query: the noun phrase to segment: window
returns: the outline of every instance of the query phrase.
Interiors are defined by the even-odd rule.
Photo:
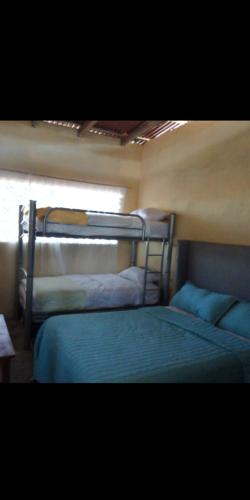
[[[37,201],[37,207],[42,207],[51,206],[55,207],[76,208],[88,210],[96,210],[112,212],[121,212],[123,208],[123,204],[126,192],[126,188],[98,185],[72,181],[68,181],[25,174],[2,171],[0,169],[0,241],[9,242],[13,242],[17,241],[18,235],[18,208],[20,204],[27,205],[31,199]],[[115,240],[78,240],[78,242],[84,243],[115,244]],[[66,238],[59,241],[76,242],[76,240]]]

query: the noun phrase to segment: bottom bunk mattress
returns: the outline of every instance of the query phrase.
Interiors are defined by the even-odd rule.
[[[214,326],[210,323],[181,314],[164,307],[157,306],[126,311],[91,313],[53,317],[44,322],[37,335],[34,354],[34,379],[41,383],[238,383],[250,381],[250,342]]]
[[[82,275],[75,274],[71,275],[48,277],[42,277],[34,278],[33,283],[33,314],[44,314],[63,311],[76,311],[96,309],[104,309],[129,306],[136,306],[142,304],[142,293],[143,289],[140,283],[124,278],[116,274]],[[150,282],[150,289],[146,294],[146,304],[148,305],[157,303],[159,299],[159,287]],[[19,290],[20,300],[23,308],[25,308],[26,284],[26,280],[22,279]]]

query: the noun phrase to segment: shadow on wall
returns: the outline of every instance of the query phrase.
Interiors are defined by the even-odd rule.
[[[126,160],[132,161],[139,162],[141,161],[142,153],[142,146],[134,145],[121,146],[119,142],[113,139],[114,143],[110,144],[111,143],[104,144],[100,144],[97,140],[96,145],[95,154],[99,155],[103,158],[104,156],[108,156],[110,158],[123,161]],[[93,142],[89,142],[89,148],[90,154],[93,147]],[[85,139],[85,150],[88,149],[88,144]]]

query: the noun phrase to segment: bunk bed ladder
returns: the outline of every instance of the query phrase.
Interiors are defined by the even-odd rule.
[[[153,291],[153,289],[147,288],[148,276],[151,273],[155,274],[159,274],[159,302],[162,297],[163,304],[167,305],[169,301],[170,274],[171,270],[171,266],[172,254],[174,238],[175,228],[176,214],[170,214],[169,231],[169,236],[167,240],[163,239],[161,245],[161,253],[150,253],[150,239],[146,240],[145,256],[144,275],[144,283],[143,290],[142,305],[145,306],[146,296],[146,292]],[[150,271],[149,266],[149,257],[157,257],[161,259],[160,264],[160,271]],[[165,253],[166,245],[167,247],[166,269],[164,272],[164,267]]]
[[[148,239],[146,240],[145,257],[144,276],[143,297],[142,305],[144,306],[145,304],[146,297],[146,293],[150,291],[155,291],[155,289],[151,288],[147,288],[148,276],[153,273],[154,274],[159,274],[159,301],[162,288],[162,284],[163,270],[164,262],[165,250],[167,241],[166,240],[162,240],[161,247],[161,252],[159,253],[150,253],[150,240]],[[150,271],[149,266],[149,258],[152,257],[159,257],[160,259],[160,271]]]

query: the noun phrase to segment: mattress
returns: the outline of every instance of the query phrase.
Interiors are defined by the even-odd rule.
[[[46,235],[56,235],[86,237],[94,237],[98,238],[102,237],[113,238],[119,237],[130,238],[142,238],[142,222],[138,217],[127,216],[96,214],[88,214],[88,225],[55,223],[56,222],[48,222],[46,226]],[[145,220],[145,236],[150,238],[167,239],[169,234],[169,223],[156,221]],[[36,229],[38,233],[43,233],[44,229],[44,221],[36,217]],[[24,230],[28,231],[28,213],[25,213],[24,218]]]
[[[33,314],[50,313],[64,311],[75,311],[112,308],[141,305],[142,301],[142,286],[134,281],[124,278],[116,274],[94,274],[90,275],[75,274],[70,275],[51,277],[42,277],[34,278],[33,283]],[[156,304],[159,300],[159,287],[150,282],[150,289],[146,294],[146,304]],[[25,308],[26,282],[24,278],[20,284],[19,291],[21,305]]]
[[[250,382],[250,343],[207,322],[161,307],[148,307],[134,310],[61,316],[51,318],[43,323],[36,338],[34,354],[34,377],[38,382],[47,383],[190,383],[235,383]]]

